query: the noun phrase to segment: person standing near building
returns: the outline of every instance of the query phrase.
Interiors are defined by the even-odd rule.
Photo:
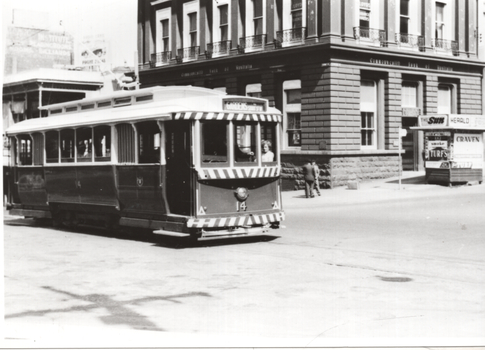
[[[320,170],[318,166],[314,160],[313,159],[312,164],[314,172],[315,181],[314,182],[314,188],[319,197],[320,195],[321,197],[319,181],[319,176]],[[312,189],[312,193],[313,195],[313,191]]]
[[[306,198],[310,198],[309,197],[313,198],[314,196],[313,191],[315,179],[314,168],[312,164],[313,160],[309,160],[302,168],[305,182],[305,192]]]

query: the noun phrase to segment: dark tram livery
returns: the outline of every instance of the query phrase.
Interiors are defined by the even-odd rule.
[[[281,114],[263,99],[228,95],[214,90],[192,87],[157,87],[130,91],[121,91],[93,98],[42,107],[49,117],[27,120],[14,125],[6,131],[11,143],[12,160],[9,183],[9,214],[38,218],[52,218],[54,223],[70,226],[81,224],[94,224],[109,227],[127,226],[151,229],[155,233],[206,239],[230,236],[261,235],[278,226],[285,216],[282,208],[280,186],[280,160],[279,153]]]

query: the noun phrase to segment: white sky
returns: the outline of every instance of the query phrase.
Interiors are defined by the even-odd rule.
[[[86,37],[104,35],[104,39],[110,42],[111,62],[113,67],[125,65],[133,66],[136,48],[137,18],[137,0],[1,0],[2,6],[2,28],[4,32],[2,38],[4,40],[6,26],[11,23],[13,9],[28,10],[39,12],[47,12],[49,16],[49,29],[57,31],[65,31],[73,35],[77,44]]]

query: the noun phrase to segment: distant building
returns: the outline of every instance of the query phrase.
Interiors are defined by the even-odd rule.
[[[41,68],[56,68],[73,65],[74,40],[72,36],[64,32],[56,31],[51,31],[47,29],[41,19],[45,22],[47,18],[46,14],[34,12],[14,10],[12,23],[7,27],[7,31],[5,47],[5,60],[4,75],[15,74],[19,72]]]
[[[262,96],[284,113],[283,136],[281,141],[284,189],[301,186],[299,168],[309,158],[314,158],[321,165],[323,186],[331,187],[345,184],[349,181],[394,176],[399,172],[399,129],[409,130],[403,141],[405,170],[422,169],[422,132],[413,132],[408,129],[416,124],[418,114],[484,114],[485,20],[485,0],[190,0],[138,0],[138,47],[142,88],[157,85],[193,85],[223,90],[230,94]]]

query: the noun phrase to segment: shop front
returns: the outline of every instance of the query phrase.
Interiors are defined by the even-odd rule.
[[[485,130],[485,116],[475,115],[464,115],[447,114],[443,115],[431,115],[419,116],[418,121],[418,127],[413,127],[414,130],[420,130],[424,132],[424,147],[423,156],[425,164],[426,177],[426,183],[430,183],[445,184],[449,185],[476,182],[481,183],[483,179],[484,147],[483,138]]]

